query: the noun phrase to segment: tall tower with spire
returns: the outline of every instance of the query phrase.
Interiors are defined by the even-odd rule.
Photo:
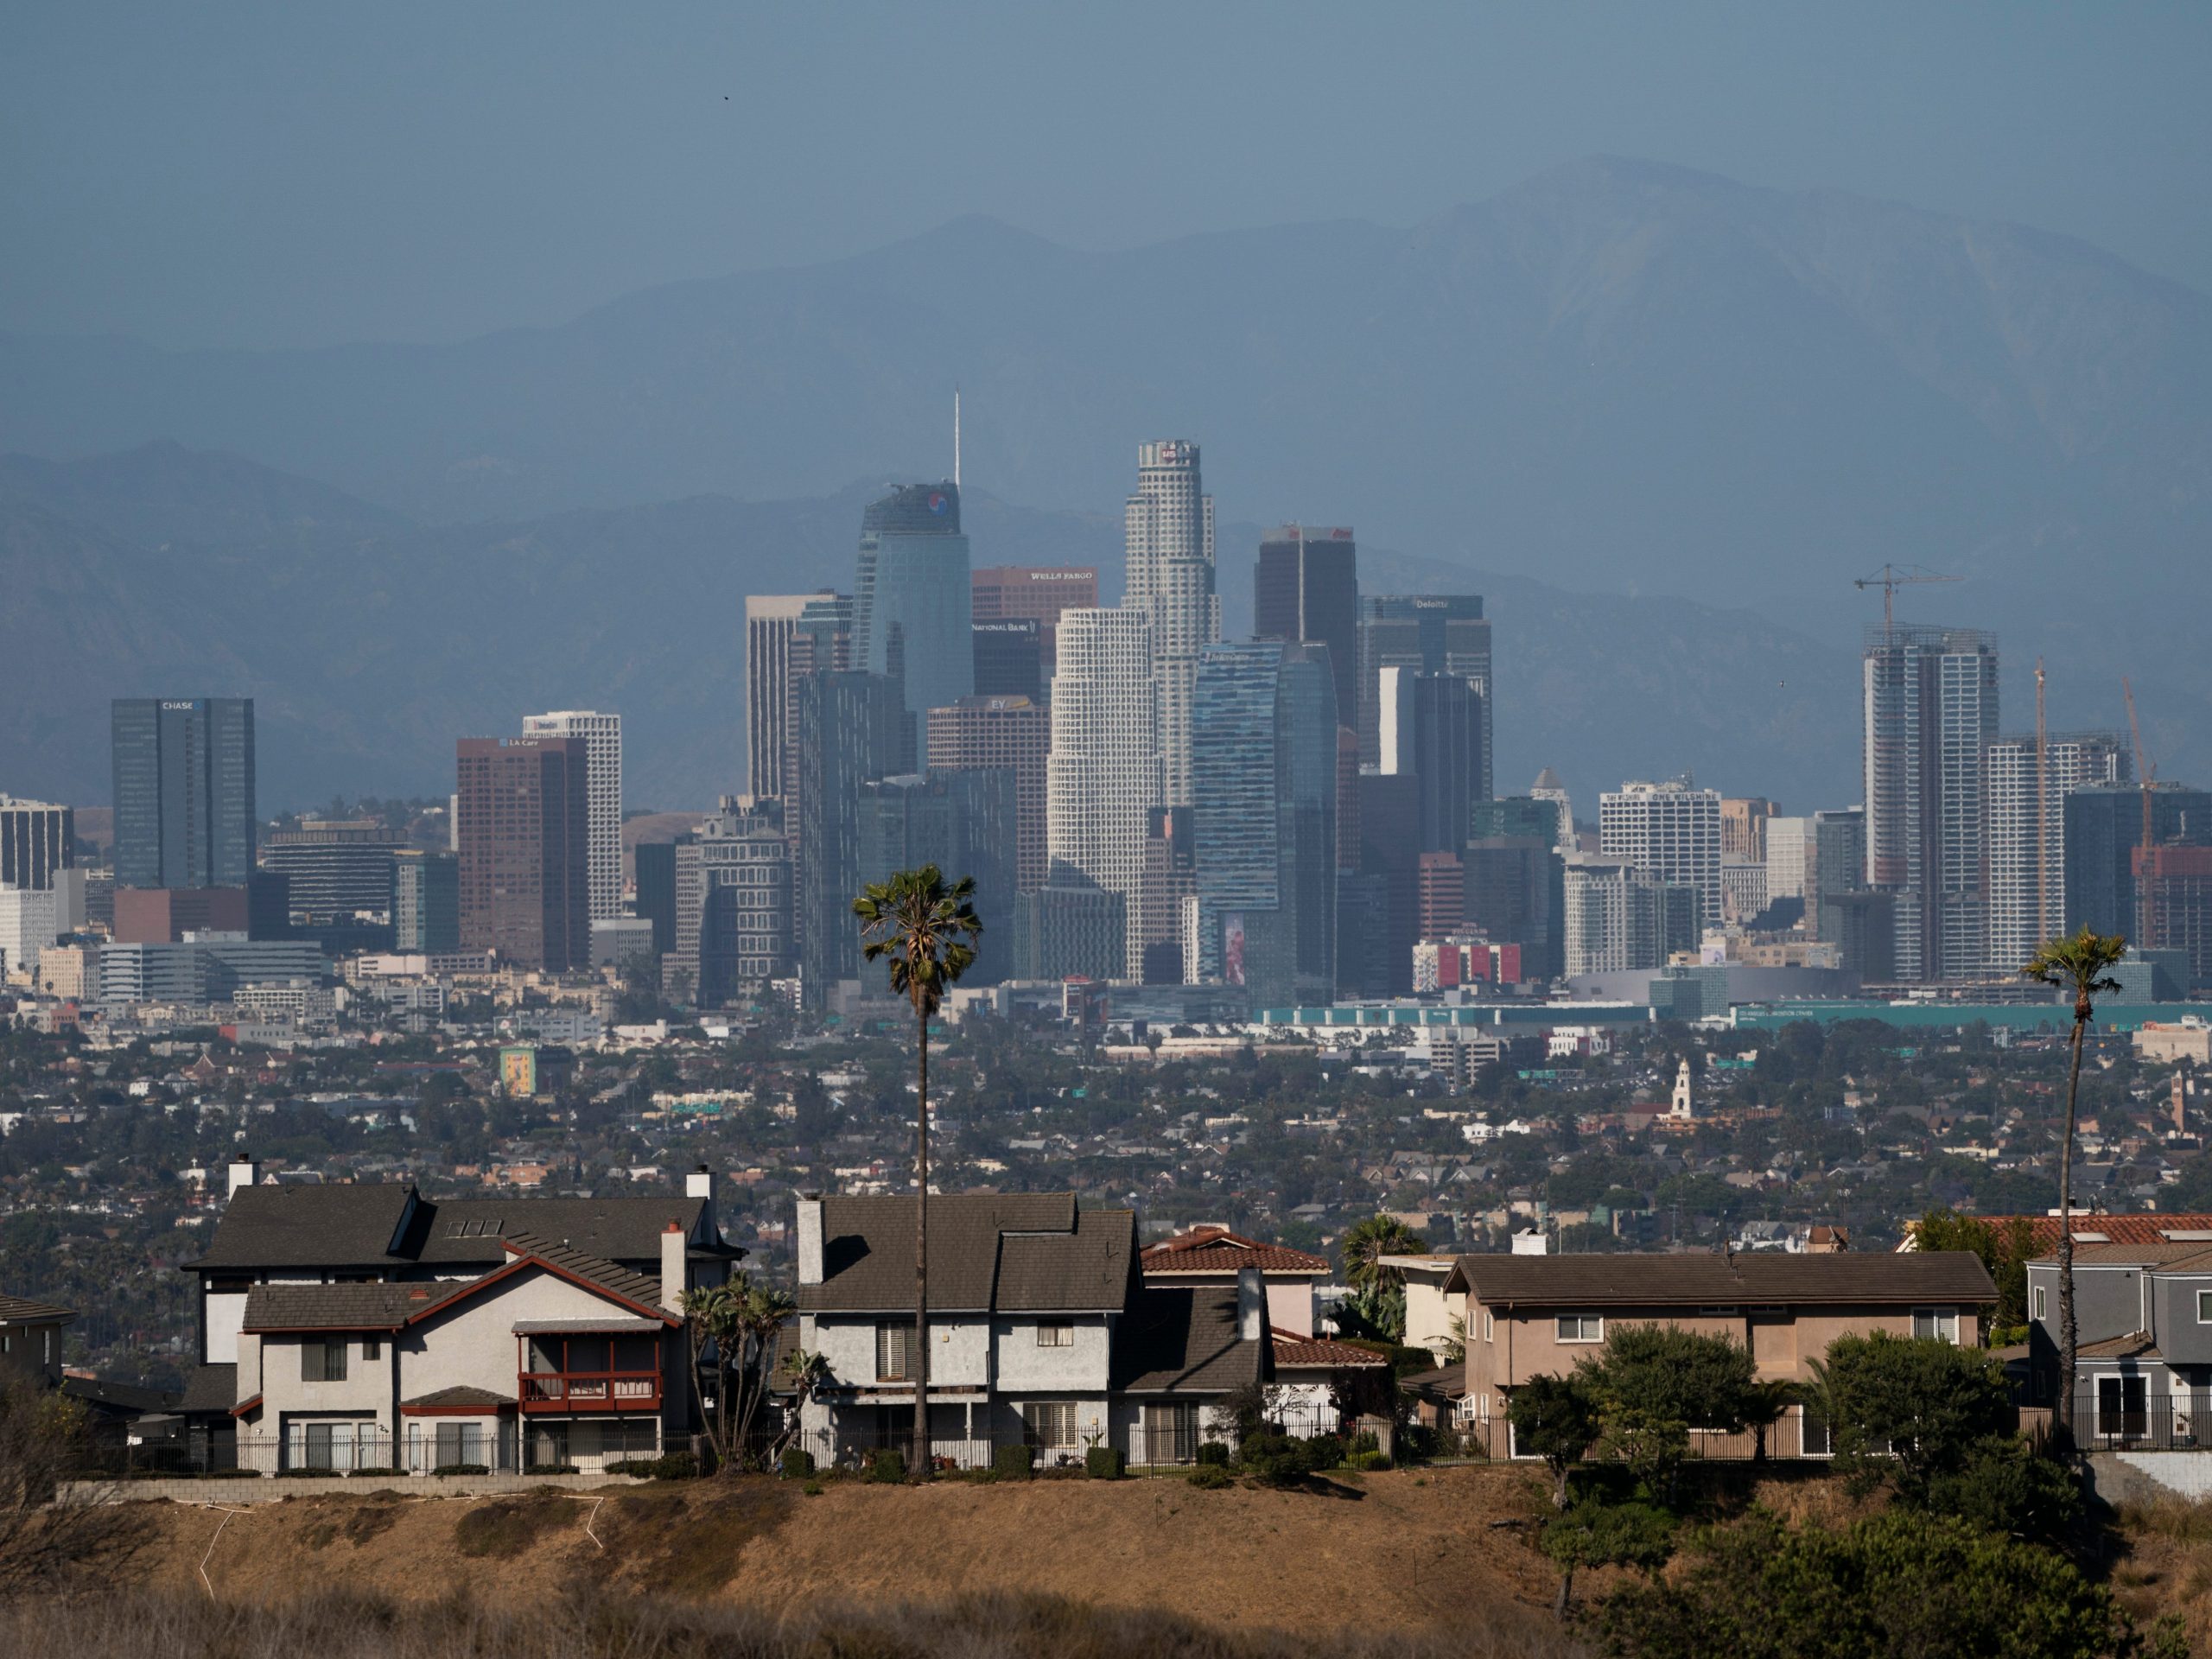
[[[1138,490],[1128,499],[1125,512],[1125,607],[1142,612],[1148,620],[1152,665],[1159,709],[1158,729],[1164,805],[1192,805],[1192,717],[1199,651],[1221,639],[1220,608],[1216,586],[1214,503],[1202,490],[1199,445],[1179,438],[1141,445]]]

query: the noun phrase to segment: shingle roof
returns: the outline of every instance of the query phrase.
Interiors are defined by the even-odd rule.
[[[2212,1242],[2075,1243],[2074,1252],[2076,1265],[2139,1265],[2170,1270],[2198,1266],[2212,1267]],[[2039,1264],[2055,1262],[2056,1256],[2053,1254],[2033,1258]]]
[[[994,1307],[1004,1313],[1071,1312],[1123,1309],[1128,1298],[1135,1250],[1135,1218],[1132,1211],[1081,1211],[1074,1235],[1001,1233]]]
[[[677,1317],[659,1306],[662,1288],[659,1280],[633,1272],[614,1262],[530,1233],[514,1233],[505,1238],[505,1249],[512,1257],[532,1257],[672,1324]]]
[[[2147,1332],[2139,1332],[2081,1344],[2078,1350],[2079,1358],[2163,1358],[2156,1344]]]
[[[105,1411],[137,1415],[169,1411],[178,1407],[180,1395],[150,1388],[98,1378],[65,1375],[59,1389],[63,1395]]]
[[[1219,1394],[1259,1379],[1264,1344],[1238,1338],[1237,1294],[1235,1287],[1145,1287],[1135,1300],[1115,1343],[1113,1389],[1130,1393]]]
[[[188,1375],[177,1409],[187,1412],[228,1412],[237,1402],[237,1366],[228,1363],[200,1364],[193,1369]]]
[[[30,1300],[0,1294],[0,1324],[15,1325],[40,1325],[73,1322],[77,1317],[75,1311],[58,1305],[43,1303]]]
[[[1148,1247],[1143,1252],[1142,1267],[1147,1275],[1161,1274],[1234,1273],[1245,1267],[1258,1267],[1262,1272],[1306,1274],[1329,1273],[1330,1264],[1326,1258],[1278,1244],[1259,1242],[1217,1225],[1192,1229]]]
[[[1075,1197],[1072,1193],[932,1195],[928,1208],[928,1290],[931,1311],[984,1313],[994,1306],[1004,1235],[1057,1236],[1060,1253],[1015,1239],[1012,1269],[1024,1297],[1044,1307],[1122,1306],[1119,1295],[1103,1304],[1043,1300],[1077,1286],[1053,1284],[1056,1268],[1080,1278],[1097,1271],[1096,1244],[1084,1245],[1079,1228]],[[914,1200],[907,1196],[841,1197],[823,1198],[823,1283],[798,1287],[798,1305],[804,1312],[865,1312],[912,1310],[914,1294]],[[1122,1259],[1125,1267],[1135,1249],[1132,1230]]]
[[[696,1234],[705,1198],[673,1194],[596,1198],[422,1198],[403,1184],[331,1184],[315,1185],[258,1185],[242,1189],[228,1201],[206,1255],[188,1266],[201,1269],[365,1267],[402,1264],[496,1269],[506,1258],[502,1238],[522,1231],[608,1261],[656,1262],[666,1224],[676,1220],[690,1236]],[[722,1244],[702,1246],[695,1241],[691,1249],[735,1259],[746,1252]]]
[[[1758,1251],[1731,1256],[1715,1254],[1472,1255],[1461,1257],[1446,1287],[1465,1284],[1483,1303],[1594,1306],[1735,1306],[1747,1304],[1908,1304],[1932,1301],[1975,1303],[1995,1301],[1995,1287],[1979,1258],[1969,1252],[1920,1252],[1874,1255],[1793,1255]]]
[[[402,1409],[464,1407],[480,1407],[486,1410],[493,1410],[502,1407],[512,1407],[516,1402],[514,1396],[474,1386],[456,1385],[438,1389],[428,1394],[402,1402]]]
[[[1334,1369],[1385,1366],[1390,1362],[1382,1355],[1347,1343],[1273,1333],[1273,1360],[1276,1369]]]
[[[457,1281],[327,1284],[257,1284],[249,1289],[242,1329],[247,1332],[396,1330],[496,1285],[487,1275]],[[518,1265],[531,1262],[543,1264],[665,1323],[677,1323],[679,1317],[659,1307],[660,1283],[607,1261],[519,1232],[503,1240],[503,1261]]]

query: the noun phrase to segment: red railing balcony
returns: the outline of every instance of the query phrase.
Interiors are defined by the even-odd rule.
[[[662,1402],[662,1378],[658,1370],[528,1372],[519,1373],[518,1396],[523,1412],[633,1411],[658,1410]]]

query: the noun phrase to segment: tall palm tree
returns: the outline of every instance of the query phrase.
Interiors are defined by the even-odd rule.
[[[2070,1183],[2079,1084],[2086,1029],[2093,1015],[2093,998],[2099,993],[2120,988],[2106,972],[2123,957],[2127,945],[2123,937],[2098,935],[2085,925],[2077,935],[2047,939],[2021,970],[2024,977],[2059,988],[2072,995],[2074,1021],[2063,1135],[2059,1150],[2059,1217],[2058,1254],[2062,1367],[2056,1417],[2068,1445],[2071,1445],[2075,1423],[2075,1392],[2077,1373],[2078,1332],[2075,1311]]]
[[[976,955],[969,941],[979,938],[983,927],[972,906],[976,883],[968,876],[949,885],[938,867],[932,864],[895,873],[886,883],[868,885],[852,905],[861,926],[865,959],[887,961],[891,989],[907,997],[918,1015],[918,1073],[915,1348],[912,1364],[914,1389],[913,1467],[918,1474],[929,1472],[930,1444],[926,1395],[929,1351],[926,1306],[926,1230],[929,1113],[928,1075],[929,1020],[938,1011],[945,991],[973,963]]]

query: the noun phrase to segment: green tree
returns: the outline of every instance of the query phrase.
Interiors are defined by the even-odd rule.
[[[925,1477],[930,1470],[927,1398],[928,1341],[926,1274],[929,1103],[929,1020],[938,1010],[944,993],[972,965],[982,925],[973,906],[975,880],[966,876],[949,884],[936,864],[896,873],[886,883],[868,885],[852,905],[861,928],[864,959],[887,961],[892,991],[907,997],[915,1011],[918,1036],[915,1296],[913,1465]]]
[[[1671,1490],[1675,1475],[1688,1452],[1690,1429],[1740,1433],[1766,1409],[1749,1349],[1722,1336],[1687,1331],[1671,1324],[1615,1325],[1600,1351],[1579,1367],[1586,1385],[1598,1400],[1605,1440],[1655,1495]]]
[[[2085,925],[2076,935],[2046,940],[2021,970],[2022,976],[2062,988],[2073,997],[2073,1018],[2065,1121],[2058,1153],[2060,1223],[2057,1244],[2061,1337],[2060,1386],[2056,1414],[2066,1441],[2071,1443],[2075,1421],[2075,1394],[2078,1366],[2078,1329],[2075,1307],[2071,1215],[2071,1173],[2084,1039],[2096,994],[2120,988],[2107,971],[2126,954],[2126,939],[2118,936],[2100,936]]]
[[[1978,1446],[2006,1428],[2009,1396],[2001,1368],[1983,1351],[1933,1339],[1915,1339],[1878,1332],[1838,1338],[1814,1366],[1813,1403],[1833,1428],[1835,1467],[1863,1491],[1885,1483],[1914,1501],[1924,1501],[1935,1478],[1962,1470]]]
[[[1403,1342],[1405,1332],[1405,1293],[1402,1272],[1386,1264],[1388,1256],[1423,1254],[1427,1242],[1401,1219],[1379,1213],[1356,1223],[1347,1230],[1339,1245],[1347,1283],[1352,1289],[1349,1309],[1366,1333],[1393,1344]]]
[[[1916,1248],[1923,1252],[1970,1251],[1980,1259],[1996,1285],[1999,1298],[1989,1316],[1990,1340],[1997,1346],[2018,1339],[2027,1323],[2025,1268],[2033,1249],[2030,1224],[2024,1216],[2007,1217],[2002,1224],[1940,1206],[1929,1210],[1910,1228]]]
[[[748,1459],[753,1426],[771,1387],[776,1348],[782,1325],[795,1314],[796,1303],[786,1292],[755,1284],[741,1271],[722,1285],[687,1289],[682,1297],[696,1376],[709,1341],[714,1344],[713,1364],[716,1377],[716,1410],[705,1424],[719,1463],[725,1468],[741,1468]]]
[[[1561,1576],[1554,1603],[1554,1616],[1564,1621],[1571,1608],[1573,1577],[1577,1568],[1605,1566],[1637,1567],[1656,1574],[1672,1555],[1676,1523],[1674,1516],[1662,1507],[1640,1500],[1611,1504],[1593,1496],[1586,1497],[1545,1522],[1539,1545],[1560,1569]]]
[[[1570,1472],[1583,1459],[1600,1432],[1598,1402],[1580,1374],[1564,1376],[1535,1376],[1514,1389],[1510,1396],[1507,1413],[1517,1452],[1539,1457],[1554,1475],[1554,1507],[1563,1511],[1567,1506]]]
[[[1624,1588],[1605,1600],[1599,1623],[1606,1653],[1638,1659],[1701,1659],[1718,1652],[1736,1659],[1891,1659],[1897,1656],[1946,1656],[1948,1659],[2093,1659],[2132,1649],[2131,1624],[2107,1592],[2058,1553],[1976,1530],[1962,1521],[1894,1508],[1834,1532],[1810,1525],[1798,1529],[1766,1513],[1700,1537],[1688,1570]]]

